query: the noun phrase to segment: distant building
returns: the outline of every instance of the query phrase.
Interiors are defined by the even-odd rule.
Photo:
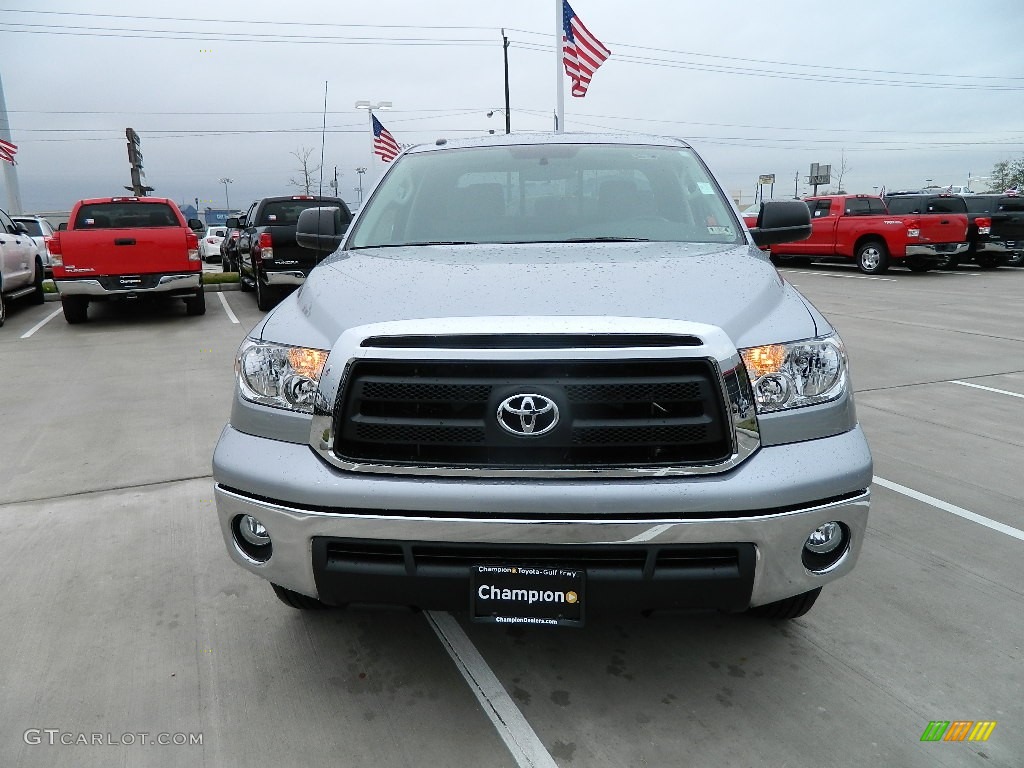
[[[233,216],[237,216],[239,212],[226,209],[215,209],[208,207],[204,209],[201,217],[208,226],[224,225],[227,219]]]

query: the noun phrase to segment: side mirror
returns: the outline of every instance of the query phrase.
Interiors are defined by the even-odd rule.
[[[226,220],[225,226],[230,229],[240,229],[240,220],[236,217],[231,217]]]
[[[755,227],[751,228],[750,232],[755,244],[761,246],[804,240],[810,237],[812,232],[809,207],[802,201],[770,201],[762,204]]]
[[[60,222],[58,226],[57,231],[66,231],[68,226],[67,222]]]
[[[188,227],[192,230],[196,232],[205,232],[205,226],[201,220],[197,219],[188,219]]]
[[[346,230],[346,224],[341,209],[337,207],[314,207],[302,211],[299,216],[296,228],[296,242],[303,247],[321,251],[334,252],[340,245]]]

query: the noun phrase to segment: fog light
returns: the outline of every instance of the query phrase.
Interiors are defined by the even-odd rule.
[[[818,554],[825,554],[833,551],[841,544],[843,539],[842,530],[840,524],[834,521],[830,521],[823,524],[815,529],[808,537],[805,543],[805,547],[811,552]]]
[[[270,543],[270,537],[262,523],[257,519],[250,515],[243,515],[239,523],[239,533],[244,540],[257,547],[264,546]]]

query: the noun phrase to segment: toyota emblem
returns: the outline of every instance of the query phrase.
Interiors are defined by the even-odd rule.
[[[517,394],[502,401],[497,410],[497,421],[505,431],[518,436],[540,436],[553,430],[559,421],[559,410],[554,401],[545,396],[537,394]]]

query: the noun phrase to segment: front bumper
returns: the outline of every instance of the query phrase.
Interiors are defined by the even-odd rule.
[[[306,595],[320,596],[313,551],[316,540],[334,539],[376,542],[453,544],[486,552],[502,546],[583,545],[654,546],[735,543],[752,545],[755,552],[749,605],[761,605],[814,589],[850,571],[857,560],[867,524],[871,459],[860,428],[830,438],[762,448],[743,465],[721,475],[683,478],[555,481],[361,476],[333,468],[317,458],[310,447],[242,434],[227,426],[214,453],[215,498],[222,531],[230,556],[242,567],[273,582]],[[820,524],[833,520],[843,523],[850,532],[849,548],[840,561],[823,573],[809,571],[800,560],[806,536]],[[250,558],[235,541],[233,521],[244,513],[261,520],[272,540],[273,554],[265,563]],[[448,595],[427,591],[380,601],[448,608]],[[449,584],[469,601],[469,569],[462,575],[448,573]],[[368,595],[379,597],[371,572],[363,575]],[[634,605],[643,605],[643,582],[633,587]],[[420,576],[410,562],[408,585]]]
[[[129,284],[119,285],[116,276],[103,278],[103,281],[93,278],[56,278],[54,282],[60,295],[85,296],[92,298],[149,295],[168,295],[194,293],[202,287],[202,272],[157,275],[147,275],[139,276],[144,279],[137,285]]]

